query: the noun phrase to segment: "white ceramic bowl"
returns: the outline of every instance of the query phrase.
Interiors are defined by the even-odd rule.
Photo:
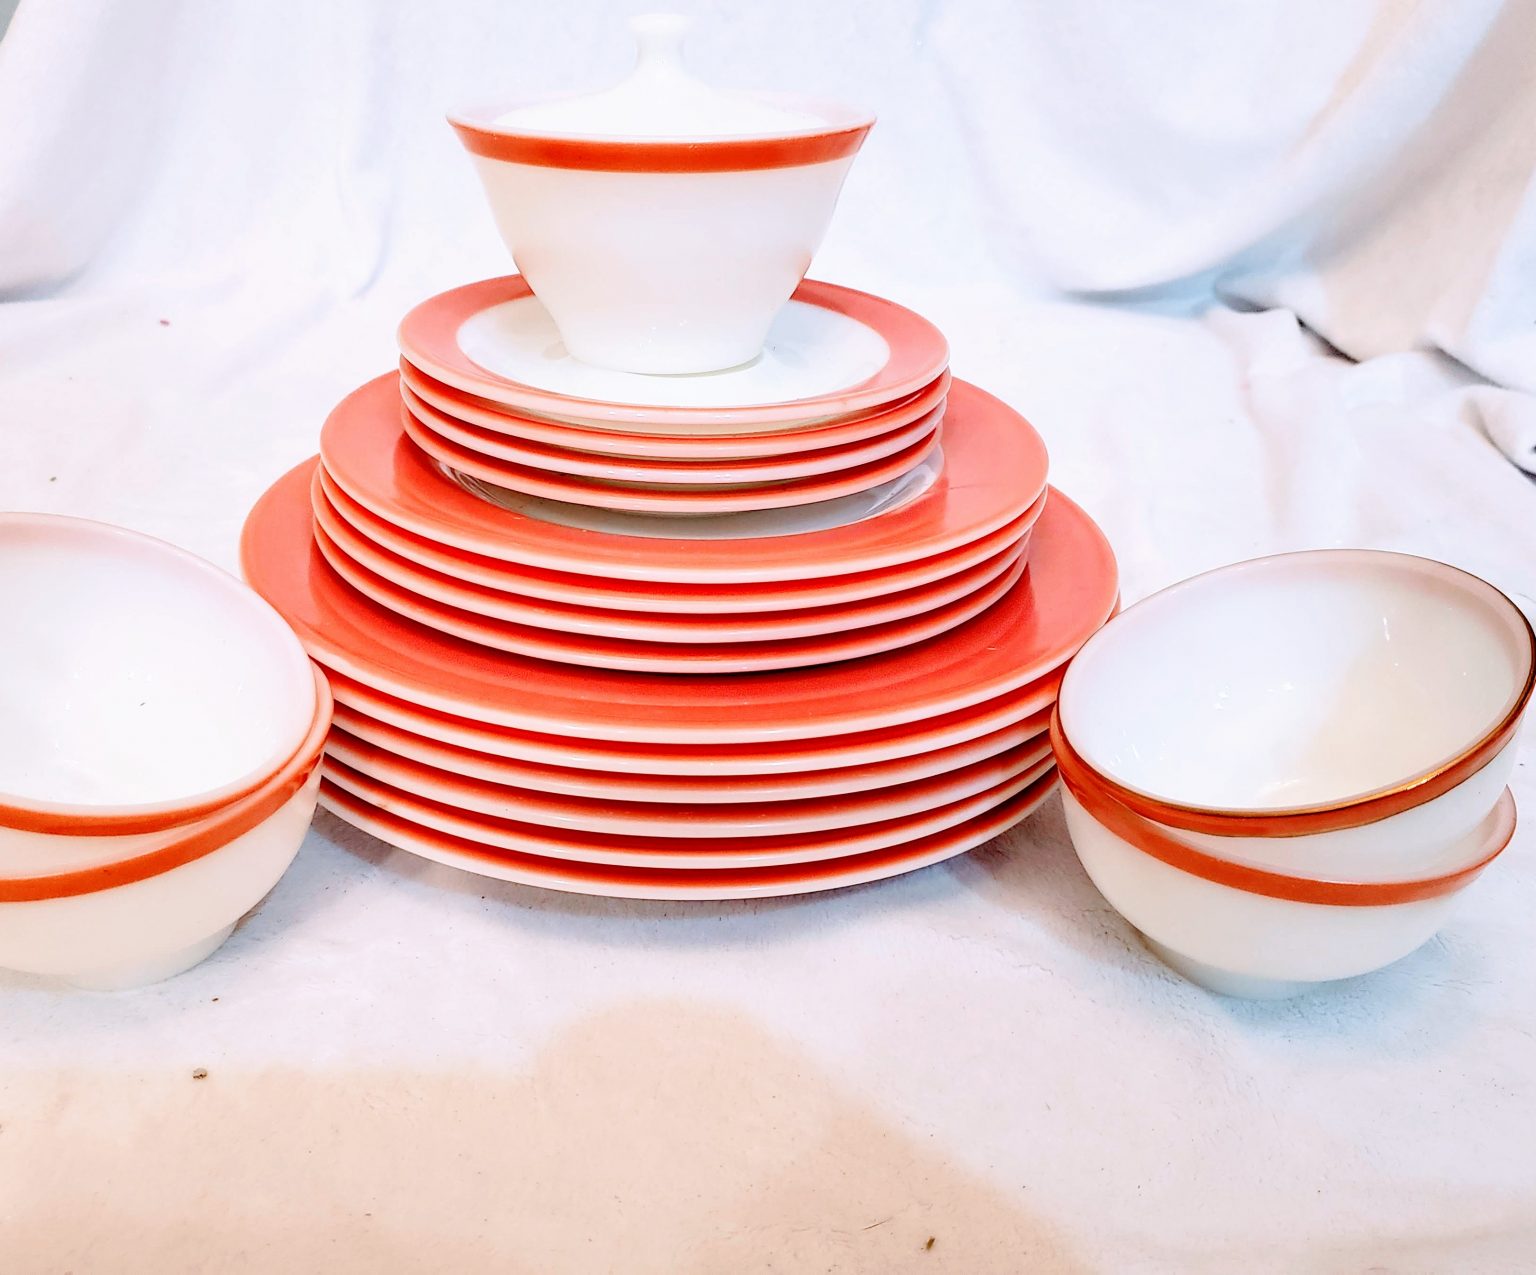
[[[27,870],[0,868],[0,968],[53,977],[77,986],[101,990],[138,986],[175,975],[203,960],[227,938],[237,922],[269,892],[295,857],[310,824],[319,791],[321,755],[331,720],[331,697],[322,675],[311,673],[315,707],[308,733],[282,767],[261,786],[208,817],[159,834],[136,837],[126,857],[83,859],[67,854],[45,868],[35,861]],[[97,843],[122,842],[123,838],[104,838]]]
[[[316,707],[314,675],[304,651],[282,618],[242,582],[189,553],[147,536],[86,520],[38,514],[0,514],[0,718],[0,872],[9,832],[88,836],[150,833],[201,818],[263,785],[290,758],[311,726]]]
[[[640,58],[635,75],[618,89],[589,98],[459,112],[449,120],[472,155],[501,235],[530,286],[549,311],[570,354],[587,363],[630,372],[672,374],[716,371],[750,362],[762,351],[770,324],[805,275],[826,230],[847,172],[874,118],[841,106],[789,98],[718,93],[685,76],[677,56],[681,30],[667,23],[639,30]]]
[[[1068,828],[1079,859],[1101,894],[1142,936],[1157,955],[1179,973],[1217,993],[1267,1000],[1294,995],[1319,984],[1379,970],[1418,948],[1440,929],[1467,883],[1511,840],[1515,822],[1514,802],[1508,793],[1446,859],[1446,874],[1441,880],[1358,886],[1300,878],[1283,879],[1269,872],[1227,874],[1222,861],[1172,863],[1148,851],[1147,823],[1124,811],[1130,822],[1114,832],[1083,804],[1092,794],[1070,789],[1063,773],[1063,800]]]
[[[1237,564],[1183,582],[1130,607],[1086,643],[1065,676],[1060,697],[1061,732],[1099,785],[1130,810],[1225,858],[1285,870],[1384,880],[1438,871],[1459,842],[1483,822],[1510,778],[1516,732],[1536,675],[1536,641],[1521,611],[1492,585],[1454,568],[1421,558],[1364,549],[1295,553]]]

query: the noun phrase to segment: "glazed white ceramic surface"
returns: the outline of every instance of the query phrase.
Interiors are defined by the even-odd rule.
[[[1263,812],[1348,803],[1409,782],[1456,760],[1491,735],[1519,702],[1531,670],[1530,632],[1512,603],[1476,577],[1425,559],[1363,549],[1290,554],[1238,564],[1188,580],[1129,608],[1086,643],[1066,675],[1060,696],[1063,731],[1090,769],[1136,793],[1174,805],[1219,811]],[[1432,853],[1438,840],[1476,826],[1502,789],[1513,757],[1507,749],[1491,773],[1437,799],[1455,809],[1422,821],[1429,844],[1412,853]],[[1404,823],[1386,832],[1405,854],[1410,827]]]
[[[751,354],[703,375],[656,376],[583,360],[576,352],[547,291],[523,269],[538,295],[501,303],[473,314],[457,330],[458,345],[471,360],[491,373],[535,388],[576,398],[666,407],[726,409],[741,404],[790,402],[834,393],[868,379],[888,362],[890,348],[879,332],[859,320],[822,306],[787,299],[793,283],[764,321]],[[586,174],[590,178],[617,177],[630,179],[646,175]],[[743,177],[751,174],[701,174],[696,177]]]
[[[474,161],[500,233],[518,267],[545,305],[572,360],[625,373],[679,376],[747,366],[762,353],[775,318],[805,274],[822,241],[853,157],[802,166],[737,172],[667,173],[594,172],[529,165],[477,156]]]
[[[1137,930],[1164,961],[1193,981],[1221,994],[1262,999],[1292,996],[1318,984],[1376,971],[1411,953],[1435,934],[1453,910],[1461,890],[1418,901],[1376,906],[1339,906],[1300,902],[1250,893],[1187,873],[1138,850],[1096,821],[1064,787],[1062,797],[1069,831],[1079,859],[1104,898]],[[1452,867],[1474,864],[1488,855],[1499,818],[1496,811],[1460,843]]]
[[[500,232],[520,270],[549,311],[572,358],[597,367],[657,375],[708,373],[749,363],[761,354],[774,318],[804,276],[824,234],[854,156],[850,153],[828,161],[730,171],[593,171],[557,162],[526,163],[476,154],[473,158]],[[598,137],[655,136],[664,124],[687,129],[671,138],[790,134],[825,126],[827,121],[729,95],[678,92],[686,81],[677,59],[677,41],[653,36],[642,41],[636,85],[618,95],[648,103],[621,111],[613,98],[463,116],[490,132]],[[743,128],[752,118],[766,126],[776,109],[779,127]]]
[[[210,805],[256,787],[294,753],[309,728],[316,706],[312,667],[293,634],[267,603],[233,577],[173,546],[117,527],[50,515],[0,514],[0,686],[0,808],[39,809],[90,819],[126,815],[177,822],[191,805]]]
[[[270,891],[295,857],[310,824],[322,778],[318,766],[302,789],[258,825],[213,852],[153,877],[95,892],[59,898],[0,902],[0,968],[53,977],[82,988],[109,990],[148,984],[181,972],[207,957],[227,938],[236,923]]]
[[[797,109],[747,94],[719,89],[692,76],[682,62],[681,46],[691,22],[680,14],[655,13],[635,16],[628,23],[637,45],[636,66],[622,82],[602,91],[556,98],[512,108],[494,120],[497,127],[509,132],[555,136],[597,136],[621,138],[709,138],[759,136],[810,131],[823,126],[826,120],[808,109]]]

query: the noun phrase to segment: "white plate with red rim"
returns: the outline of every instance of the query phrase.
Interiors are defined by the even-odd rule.
[[[425,404],[441,414],[487,433],[579,454],[633,460],[642,459],[718,463],[789,456],[857,444],[906,428],[943,407],[952,379],[948,370],[912,395],[881,408],[832,421],[798,425],[787,430],[739,435],[649,435],[519,415],[490,401],[457,390],[428,376],[402,357],[398,366],[405,401]]]
[[[991,810],[1055,770],[1049,757],[966,798],[899,817],[823,831],[681,840],[674,836],[578,830],[477,813],[386,784],[333,760],[325,763],[326,784],[421,827],[474,842],[493,850],[596,865],[686,871],[726,868],[766,868],[844,858],[880,851],[938,833]]]
[[[797,610],[737,613],[723,609],[716,614],[649,614],[636,609],[620,610],[549,601],[467,583],[415,563],[367,541],[334,513],[322,498],[316,502],[311,485],[311,504],[318,533],[346,559],[421,598],[489,619],[554,630],[562,634],[581,634],[639,641],[696,643],[769,641],[845,632],[917,616],[960,601],[1001,577],[1026,552],[1027,536],[979,563],[938,581],[872,599]]]
[[[975,706],[900,725],[803,740],[791,738],[767,742],[686,744],[642,743],[562,736],[482,723],[419,706],[364,685],[330,669],[327,673],[337,704],[338,720],[351,722],[354,733],[363,734],[357,723],[379,724],[449,748],[488,757],[595,774],[683,781],[714,779],[738,781],[806,778],[807,782],[842,782],[834,776],[858,768],[910,763],[1011,730],[1026,728],[1031,737],[1054,703],[1061,676],[1059,668],[1039,680]]]
[[[966,740],[928,751],[871,763],[796,773],[653,775],[621,769],[582,769],[505,757],[436,740],[390,724],[354,708],[338,705],[335,714],[336,728],[350,738],[354,750],[368,750],[371,754],[414,761],[436,770],[491,783],[577,797],[629,802],[696,804],[797,801],[811,798],[841,796],[925,780],[986,760],[1045,736],[1049,721],[1049,707]]]
[[[933,324],[899,304],[848,288],[805,280],[778,314],[761,356],[737,368],[683,376],[658,376],[599,368],[575,359],[565,349],[553,321],[521,276],[506,276],[448,290],[415,307],[404,317],[397,334],[401,355],[432,378],[522,414],[629,432],[681,435],[778,431],[873,410],[912,395],[939,377],[948,363],[947,341]]]
[[[296,467],[255,504],[242,534],[241,559],[246,578],[293,627],[313,659],[351,679],[437,712],[543,734],[650,743],[745,743],[817,738],[915,722],[981,703],[1020,688],[1061,666],[1111,614],[1117,601],[1117,571],[1109,544],[1084,511],[1054,492],[1031,536],[1028,573],[998,603],[941,636],[893,651],[826,667],[718,677],[709,673],[686,677],[583,668],[488,649],[393,615],[344,584],[325,563],[315,545],[307,495],[314,461]]]
[[[461,775],[386,752],[337,729],[327,744],[327,762],[380,785],[466,815],[511,820],[544,829],[718,843],[734,838],[776,837],[828,832],[919,816],[990,792],[1037,769],[1051,754],[1049,738],[1042,736],[976,762],[928,778],[856,793],[744,803],[634,802],[607,797],[552,793]],[[377,804],[388,807],[385,798],[362,793]]]
[[[771,671],[844,661],[899,648],[928,639],[970,619],[1003,597],[1024,573],[1025,561],[1017,557],[1000,575],[961,598],[919,614],[862,628],[803,637],[753,641],[649,641],[562,632],[554,616],[548,625],[537,627],[487,617],[446,605],[403,588],[345,555],[317,526],[312,533],[319,553],[338,578],[384,611],[432,629],[501,652],[598,669],[671,674],[720,674]],[[309,501],[296,482],[289,494],[289,516],[308,519]],[[300,475],[307,491],[309,475]]]
[[[955,550],[993,533],[1022,516],[1046,488],[1047,459],[1043,442],[1026,421],[998,400],[961,381],[953,384],[945,413],[944,465],[932,482],[891,509],[856,521],[786,537],[783,531],[737,538],[677,540],[665,534],[592,533],[606,525],[568,526],[493,505],[453,481],[404,435],[396,378],[391,374],[368,383],[339,403],[322,430],[321,452],[327,474],[343,493],[374,516],[421,537],[474,554],[540,568],[616,579],[731,584],[813,579],[895,567]],[[632,529],[638,519],[612,515],[618,525]],[[768,514],[724,516],[756,519]]]
[[[719,900],[775,897],[828,890],[881,880],[944,861],[992,840],[1036,809],[1055,788],[1055,772],[1052,768],[1018,794],[951,828],[886,849],[853,856],[771,867],[676,870],[589,864],[489,848],[481,843],[431,829],[389,813],[328,783],[322,785],[321,803],[340,818],[398,848],[427,859],[485,877],[561,891],[609,897],[662,900]]]
[[[503,489],[549,500],[638,513],[683,516],[780,509],[815,504],[871,490],[901,477],[920,465],[937,448],[941,429],[936,422],[914,442],[893,454],[848,469],[791,480],[703,486],[622,483],[561,474],[485,457],[437,433],[402,405],[402,422],[406,435],[429,456],[448,469]]]
[[[807,446],[803,451],[746,459],[666,459],[613,457],[528,441],[467,423],[431,407],[402,383],[401,394],[408,421],[414,417],[429,434],[491,463],[606,483],[630,484],[665,489],[676,487],[742,487],[831,476],[887,459],[927,438],[938,429],[943,415],[943,404],[914,421],[859,441],[828,447]]]
[[[1028,535],[1045,504],[1044,493],[1020,519],[960,549],[894,568],[805,581],[716,585],[673,582],[616,581],[507,563],[438,544],[375,517],[344,494],[318,465],[310,497],[316,521],[344,547],[365,543],[451,579],[505,593],[609,610],[631,610],[645,613],[710,615],[719,613],[758,614],[864,602],[941,581],[996,556]],[[345,527],[351,534],[335,535],[337,527]]]

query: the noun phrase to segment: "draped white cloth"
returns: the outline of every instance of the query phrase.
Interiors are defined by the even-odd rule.
[[[1277,1007],[1219,1001],[1169,976],[1105,906],[1075,863],[1054,803],[990,849],[893,883],[784,903],[660,907],[564,897],[480,880],[412,860],[322,816],[291,874],[211,962],[160,987],[118,996],[69,995],[0,975],[0,1214],[8,1271],[149,1271],[331,1269],[1159,1271],[1517,1271],[1536,1256],[1536,844],[1525,830],[1438,941],[1385,973]],[[1101,519],[1121,558],[1127,600],[1220,562],[1297,547],[1360,544],[1422,552],[1473,569],[1536,609],[1535,487],[1536,299],[1536,5],[1527,0],[1187,0],[1159,5],[1091,0],[787,0],[771,5],[698,3],[692,60],[718,82],[835,92],[881,111],[813,273],[895,297],[934,318],[951,338],[956,371],[1021,407],[1048,438],[1055,482]],[[426,294],[511,268],[442,111],[455,103],[604,82],[626,66],[625,4],[23,0],[0,54],[0,500],[138,526],[232,567],[242,514],[276,474],[309,454],[330,404],[391,364],[397,317]],[[1529,741],[1514,789],[1536,811]]]

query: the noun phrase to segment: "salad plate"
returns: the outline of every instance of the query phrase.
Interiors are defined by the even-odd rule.
[[[430,407],[444,416],[490,434],[582,454],[627,459],[646,459],[714,463],[789,456],[855,444],[907,427],[943,407],[952,379],[948,370],[920,390],[893,403],[847,417],[771,431],[737,435],[688,435],[642,434],[520,415],[492,401],[459,391],[434,379],[401,357],[398,368],[404,401]]]
[[[803,479],[839,473],[890,457],[934,434],[942,418],[942,405],[910,422],[862,440],[820,448],[807,443],[806,450],[754,458],[694,458],[680,459],[609,456],[521,439],[461,421],[424,403],[402,380],[401,391],[408,433],[412,417],[428,435],[438,437],[472,455],[533,470],[596,481],[665,487],[672,486],[747,486]]]
[[[689,515],[730,513],[816,504],[863,492],[898,479],[924,462],[938,445],[940,433],[937,423],[898,452],[853,467],[794,479],[698,485],[596,479],[538,469],[486,456],[440,434],[402,407],[402,423],[406,436],[438,464],[457,475],[467,475],[500,489],[560,502],[648,514]]]
[[[881,407],[912,394],[939,377],[948,363],[948,344],[935,325],[899,304],[852,289],[806,279],[772,322],[762,353],[747,363],[720,371],[688,375],[655,375],[601,368],[568,353],[552,318],[522,276],[513,275],[462,286],[432,297],[407,313],[397,333],[401,355],[434,379],[522,414],[637,433],[682,434],[749,433],[828,421]]]
[[[787,537],[778,517],[754,524],[762,533],[701,540],[709,529],[685,530],[704,519],[675,519],[683,528],[640,533],[651,520],[622,519],[571,526],[496,505],[452,479],[404,435],[395,376],[372,380],[340,403],[322,430],[321,454],[326,473],[344,494],[378,518],[421,537],[475,554],[545,569],[621,579],[737,584],[838,576],[899,566],[964,547],[1017,520],[1046,489],[1047,459],[1043,442],[1025,420],[998,400],[960,381],[952,386],[946,410],[942,468],[914,490],[893,492],[873,514]]]

